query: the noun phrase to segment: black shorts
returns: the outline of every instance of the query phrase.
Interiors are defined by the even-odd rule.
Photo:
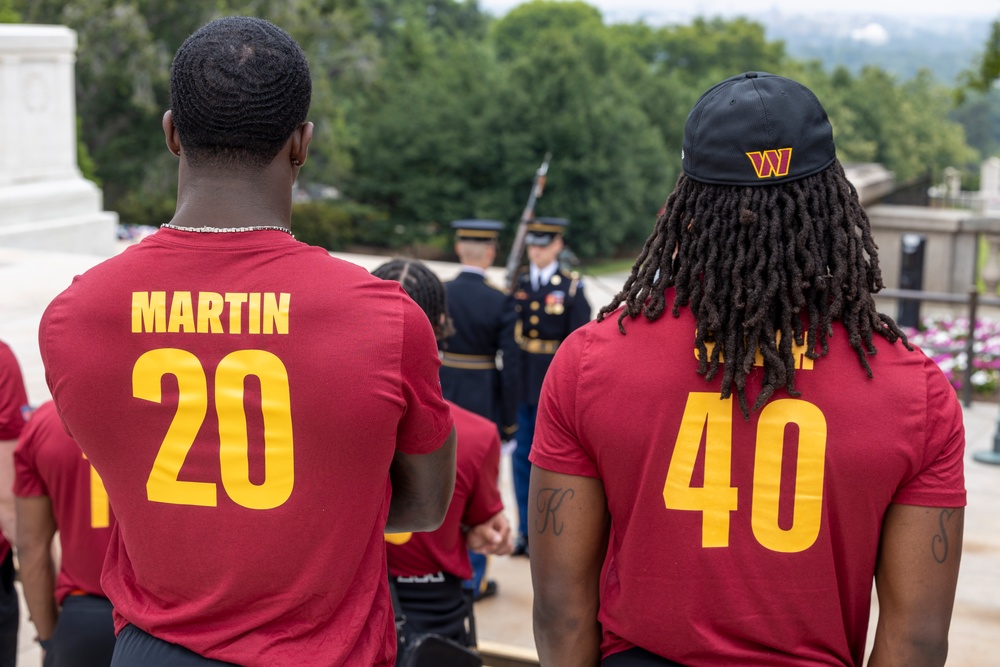
[[[14,585],[14,571],[12,551],[9,550],[6,556],[0,563],[0,667],[15,667],[17,654],[19,618],[20,612],[18,595]]]
[[[472,591],[463,589],[462,580],[447,573],[431,576],[418,583],[397,577],[394,581],[398,596],[406,621],[403,630],[408,636],[431,633],[450,639],[464,646],[474,647],[476,643],[472,606]]]
[[[231,663],[222,662],[203,657],[181,646],[158,639],[130,624],[122,629],[118,636],[111,665],[111,667],[236,667]]]
[[[611,655],[602,662],[602,667],[685,667],[679,663],[663,658],[638,647],[636,647],[625,651]]]
[[[114,628],[111,603],[106,598],[89,595],[72,595],[65,598],[51,640],[51,644],[45,655],[44,667],[108,667],[111,663],[115,642]]]

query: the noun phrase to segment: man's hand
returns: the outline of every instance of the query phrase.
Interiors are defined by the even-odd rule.
[[[474,552],[485,555],[509,555],[513,550],[513,538],[510,525],[502,510],[485,522],[471,528],[466,535],[467,547]]]

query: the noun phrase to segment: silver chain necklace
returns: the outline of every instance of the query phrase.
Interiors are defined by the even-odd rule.
[[[160,228],[166,228],[185,232],[208,233],[229,233],[248,232],[266,230],[272,230],[285,232],[294,238],[294,234],[287,228],[275,225],[264,225],[244,227],[221,228],[213,227],[187,227],[174,225],[169,223],[160,224]]]

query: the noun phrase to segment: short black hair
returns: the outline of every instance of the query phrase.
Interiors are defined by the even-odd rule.
[[[372,271],[372,275],[385,280],[393,280],[399,282],[403,289],[426,314],[434,330],[438,340],[443,340],[455,333],[451,321],[447,314],[446,292],[439,278],[428,268],[418,260],[403,258],[396,258],[381,265]]]
[[[311,99],[311,83],[308,63],[300,47],[288,33],[266,20],[250,17],[234,16],[213,20],[188,37],[175,54],[170,74],[170,97],[173,121],[188,162],[194,166],[238,167],[262,170],[273,160],[296,128],[305,121]]]

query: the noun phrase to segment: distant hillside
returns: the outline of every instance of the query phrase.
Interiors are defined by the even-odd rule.
[[[953,84],[959,72],[970,67],[984,47],[990,28],[990,20],[959,18],[890,17],[875,15],[813,15],[795,16],[777,13],[769,13],[750,17],[765,25],[768,38],[784,40],[789,54],[798,59],[819,60],[827,70],[842,64],[856,74],[864,65],[875,65],[904,79],[911,78],[921,67],[930,70],[941,83]]]
[[[784,40],[789,55],[802,60],[819,60],[827,70],[842,64],[855,74],[865,65],[874,65],[908,80],[921,68],[929,69],[942,84],[953,85],[959,72],[970,67],[986,43],[992,20],[1000,17],[1000,3],[996,16],[963,17],[889,16],[873,12],[866,14],[828,13],[796,14],[775,10],[764,12],[747,12],[742,14],[763,25],[769,38]],[[717,14],[667,3],[655,10],[637,10],[632,3],[622,2],[620,7],[603,11],[608,22],[643,21],[651,25],[688,24],[697,14],[711,17]],[[731,10],[722,13],[727,19],[739,14]]]

